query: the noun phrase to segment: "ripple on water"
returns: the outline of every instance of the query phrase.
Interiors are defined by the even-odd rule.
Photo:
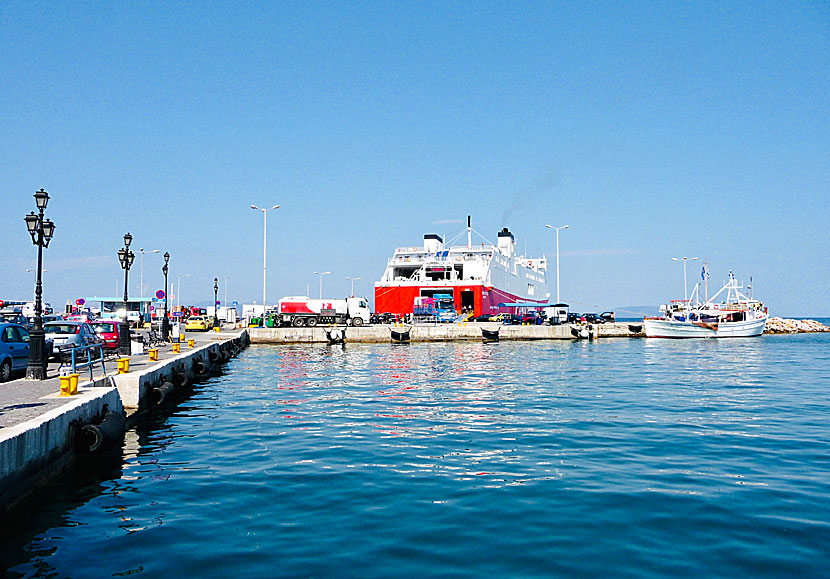
[[[828,362],[828,337],[771,336],[753,340],[605,340],[589,343],[469,343],[378,345],[253,347],[229,364],[226,375],[211,379],[168,417],[150,422],[128,435],[126,456],[116,475],[96,481],[80,499],[64,488],[60,521],[44,514],[30,522],[29,537],[3,552],[16,573],[82,576],[140,575],[249,576],[443,576],[609,576],[782,576],[823,574],[830,551],[828,380],[822,373]]]

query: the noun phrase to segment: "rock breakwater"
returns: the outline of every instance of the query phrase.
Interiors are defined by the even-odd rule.
[[[824,332],[830,332],[830,327],[824,325],[814,320],[806,319],[801,320],[793,319],[786,319],[778,317],[770,317],[766,326],[765,333],[775,334],[788,333],[801,333]]]

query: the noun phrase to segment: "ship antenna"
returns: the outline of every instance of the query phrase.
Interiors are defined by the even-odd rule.
[[[468,237],[467,250],[471,249],[471,217],[472,216],[468,215],[467,229]]]

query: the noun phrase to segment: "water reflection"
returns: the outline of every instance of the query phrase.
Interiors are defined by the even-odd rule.
[[[76,511],[91,501],[103,495],[117,496],[121,492],[123,471],[123,458],[127,448],[136,446],[136,435],[126,436],[123,448],[114,450],[105,456],[81,456],[75,463],[46,486],[38,488],[20,504],[3,518],[3,524],[0,528],[0,574],[4,577],[22,577],[28,574],[15,572],[13,568],[33,560],[40,576],[48,576],[57,571],[49,563],[50,558],[58,549],[61,544],[62,531],[83,523],[83,517],[76,517]]]
[[[87,576],[156,575],[336,575],[344,569],[375,577],[400,566],[409,575],[544,575],[545,566],[500,567],[504,552],[537,553],[547,560],[570,560],[562,575],[601,575],[586,562],[597,556],[597,543],[614,552],[633,550],[655,570],[682,545],[715,544],[714,553],[745,549],[768,520],[821,518],[794,507],[800,492],[815,506],[826,493],[826,432],[827,395],[813,387],[828,349],[799,351],[763,340],[725,342],[624,340],[536,343],[515,342],[326,346],[262,346],[249,348],[226,376],[217,377],[166,416],[147,416],[124,443],[123,462],[109,476],[80,483],[93,491],[69,496],[53,518],[44,513],[11,549],[22,573]],[[712,538],[750,510],[765,513],[736,531],[746,542],[740,545]],[[466,555],[478,549],[500,554],[479,566]],[[171,562],[149,556],[160,544],[178,554]],[[92,564],[84,555],[91,550],[114,555]],[[778,528],[758,544],[774,545],[783,535]],[[637,564],[620,569],[622,575],[639,575]],[[552,539],[563,528],[571,540]],[[694,569],[696,552],[684,554]]]

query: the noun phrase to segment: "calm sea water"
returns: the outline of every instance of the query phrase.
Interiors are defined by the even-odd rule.
[[[81,465],[27,503],[24,517],[11,522],[3,538],[2,561],[11,577],[250,577],[303,576],[403,577],[560,576],[647,577],[828,576],[830,565],[830,335],[798,335],[726,340],[601,340],[593,342],[530,342],[320,346],[254,346],[229,363],[225,374],[200,385],[196,393],[168,415],[148,419],[127,435],[123,457],[103,466]]]

